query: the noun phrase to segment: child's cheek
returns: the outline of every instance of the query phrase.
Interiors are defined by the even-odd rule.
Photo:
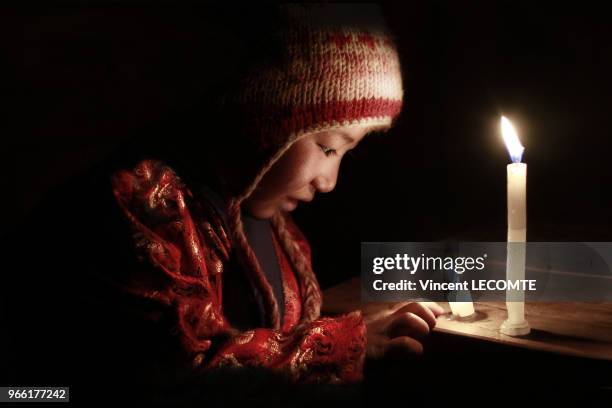
[[[310,159],[301,163],[301,166],[295,169],[291,183],[293,190],[302,189],[310,190],[309,186],[317,176],[319,169],[321,169],[324,164],[317,160],[316,157],[311,156]]]
[[[309,182],[308,178],[306,173],[301,172],[299,173],[294,173],[287,183],[284,193],[287,194],[292,194],[303,189],[308,186]]]
[[[304,155],[296,155],[287,167],[286,165],[283,172],[283,189],[287,192],[291,192],[308,183],[308,171],[310,167],[308,157]]]

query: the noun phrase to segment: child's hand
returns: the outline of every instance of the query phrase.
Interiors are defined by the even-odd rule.
[[[395,310],[381,313],[366,319],[367,331],[367,344],[366,355],[368,359],[376,360],[386,357],[403,357],[421,354],[424,350],[419,340],[426,336],[436,324],[436,317],[444,312],[440,306],[433,302],[410,302],[399,305]]]

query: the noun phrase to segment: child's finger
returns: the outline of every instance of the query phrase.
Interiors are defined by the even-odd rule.
[[[399,309],[412,302],[406,301],[402,302],[397,302],[391,303],[385,308],[374,313],[369,313],[364,316],[365,322],[370,322],[375,321],[379,319],[384,318],[392,314]]]
[[[391,316],[398,316],[404,313],[408,312],[416,314],[420,317],[428,324],[429,328],[433,329],[436,324],[436,316],[433,311],[429,308],[420,303],[416,302],[411,302],[405,306],[395,311]]]
[[[387,336],[394,338],[404,336],[408,336],[416,338],[423,338],[429,334],[430,330],[428,323],[419,316],[410,312],[405,312],[405,313],[395,316],[387,328]]]
[[[435,302],[429,301],[425,301],[423,302],[418,302],[431,310],[433,310],[432,311],[436,317],[441,315],[445,312],[443,308]]]
[[[391,339],[387,344],[385,355],[386,357],[395,359],[400,358],[412,357],[423,353],[423,348],[422,344],[418,341],[410,337],[402,336]]]

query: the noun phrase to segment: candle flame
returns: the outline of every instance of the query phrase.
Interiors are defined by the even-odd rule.
[[[520,163],[523,155],[524,149],[512,124],[506,117],[502,116],[501,119],[501,126],[502,136],[506,146],[509,152],[511,159],[513,163]]]

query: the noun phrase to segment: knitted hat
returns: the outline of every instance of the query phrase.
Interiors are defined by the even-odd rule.
[[[233,89],[227,92],[223,106],[240,125],[239,131],[247,144],[241,146],[243,151],[248,151],[248,159],[240,163],[241,170],[249,175],[244,183],[235,183],[228,210],[234,240],[242,250],[247,269],[253,273],[253,281],[263,295],[272,327],[280,327],[278,307],[256,257],[246,239],[241,218],[241,203],[249,197],[265,174],[292,144],[307,134],[346,126],[389,127],[401,110],[403,93],[399,59],[392,40],[385,30],[384,23],[376,6],[367,4],[289,4],[277,6],[270,35],[259,44],[252,45],[257,62],[249,65]],[[285,227],[285,214],[277,214],[271,221],[282,239],[282,243],[303,283],[307,282],[304,310],[306,321],[318,318],[321,300],[316,278]],[[264,57],[256,56],[258,50],[265,50]]]

